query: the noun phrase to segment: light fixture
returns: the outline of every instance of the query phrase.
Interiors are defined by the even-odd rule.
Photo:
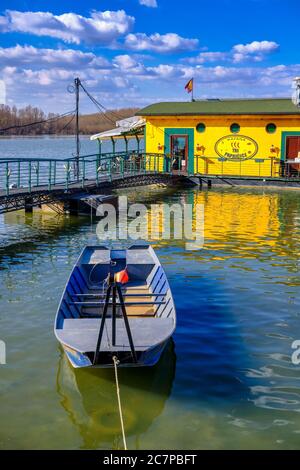
[[[198,143],[196,147],[197,152],[201,152],[204,156],[204,153],[206,149],[206,147],[205,147],[202,145],[201,145]]]

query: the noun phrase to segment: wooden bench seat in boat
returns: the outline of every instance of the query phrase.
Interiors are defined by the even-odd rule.
[[[80,352],[90,352],[95,350],[99,333],[101,319],[64,319],[63,328],[55,330],[60,341],[72,348]],[[136,351],[143,350],[146,348],[161,342],[167,337],[174,327],[174,319],[170,318],[165,318],[147,317],[145,318],[129,318],[129,323],[134,344]],[[111,320],[109,317],[106,321],[106,327],[103,334],[101,345],[101,351],[130,350],[128,338],[123,318],[116,318],[116,346],[112,347],[112,338],[111,340],[112,330]]]
[[[163,302],[164,298],[164,294],[160,297],[154,296],[152,297],[148,295],[152,293],[151,292],[148,285],[143,282],[133,281],[126,284],[122,290],[123,292],[125,302],[148,302],[148,305],[143,304],[139,305],[127,305],[126,308],[127,315],[130,317],[139,316],[154,316],[157,306],[156,304],[149,305],[149,302],[158,300]],[[99,308],[92,306],[82,306],[82,314],[99,314]],[[111,313],[111,307],[109,307],[108,314],[110,317]],[[117,313],[119,313],[120,307],[117,308]],[[130,297],[126,297],[126,294],[130,294]],[[138,294],[135,298],[134,294]],[[146,294],[145,298],[142,294]],[[92,293],[96,293],[93,290]],[[99,290],[97,293],[101,293]]]
[[[134,302],[144,302],[149,301],[153,298],[148,296],[144,297],[143,298],[140,294],[147,294],[151,293],[149,287],[145,284],[141,284],[136,286],[127,286],[124,290],[125,298],[125,302],[129,300],[129,301]],[[141,315],[154,316],[155,314],[155,305],[126,305],[126,312],[128,316],[143,316]],[[126,297],[126,294],[139,294],[138,296],[136,297]]]

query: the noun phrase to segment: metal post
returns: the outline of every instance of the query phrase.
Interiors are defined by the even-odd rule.
[[[69,184],[69,179],[70,167],[70,163],[71,162],[67,161],[66,170],[66,189],[68,192]]]
[[[31,192],[31,161],[29,161],[28,176],[28,182],[29,192]]]
[[[116,344],[116,298],[117,290],[115,285],[113,285],[112,302],[112,345],[115,346]]]
[[[147,162],[146,158],[146,154],[144,153],[143,152],[141,161],[143,173],[145,174],[146,172],[146,164]]]
[[[18,188],[20,188],[20,183],[21,185],[20,181],[20,177],[21,163],[22,162],[18,161],[18,169],[17,184]]]
[[[124,178],[124,157],[121,157],[121,173]]]
[[[109,285],[107,289],[104,307],[102,315],[101,323],[95,352],[93,361],[93,365],[97,364],[99,356],[100,349],[102,337],[103,335],[104,327],[107,313],[109,304],[110,293],[113,285]]]
[[[137,153],[139,153],[140,149],[140,141],[138,135],[134,136],[136,137],[137,145]]]
[[[111,137],[112,146],[113,152],[114,155],[115,153],[115,141],[113,137]]]
[[[57,163],[55,159],[54,164],[54,168],[53,181],[54,186],[56,183],[56,169]]]
[[[125,146],[125,152],[128,153],[128,140],[126,136],[124,134]]]
[[[108,168],[110,181],[112,181],[112,158],[110,157],[108,157]]]
[[[96,159],[95,163],[96,163],[96,184],[98,187],[99,181],[99,170],[98,172],[99,166],[99,155]]]
[[[274,157],[270,157],[270,164],[271,168],[269,169],[271,170],[270,173],[271,178],[273,175],[273,165]]]
[[[39,160],[36,165],[36,186],[39,186],[39,164],[40,166]]]
[[[133,359],[134,362],[137,363],[137,358],[134,346],[130,328],[127,316],[126,309],[124,303],[124,301],[120,285],[117,282],[116,286],[123,316],[124,321],[126,330],[128,337],[132,355]]]
[[[52,170],[52,161],[49,161],[49,165],[48,180],[48,189],[50,192],[51,188],[51,184]]]
[[[78,182],[79,178],[79,162],[80,150],[79,129],[79,92],[80,80],[77,76],[74,81],[75,86],[76,106],[76,159],[74,173],[75,171],[75,177]]]
[[[85,160],[83,157],[82,162],[82,188],[84,188],[85,182]]]
[[[6,194],[8,197],[9,193],[9,181],[10,171],[8,161],[6,164]]]

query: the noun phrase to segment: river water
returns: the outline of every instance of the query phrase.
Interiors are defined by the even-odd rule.
[[[167,192],[145,188],[127,192],[129,199],[146,203],[150,209],[151,202],[203,204],[205,213],[204,247],[197,251],[186,251],[184,242],[173,240],[156,240],[152,242],[169,278],[177,309],[178,323],[173,339],[158,365],[152,369],[120,370],[119,378],[128,448],[134,449],[300,449],[300,366],[292,363],[292,342],[300,338],[299,260],[300,238],[300,200],[298,191],[224,188],[201,191],[194,189]],[[65,283],[83,245],[96,242],[96,222],[84,217],[58,216],[37,211],[26,215],[22,211],[0,216],[0,339],[6,342],[6,365],[0,365],[0,449],[112,449],[122,448],[115,384],[112,371],[73,370],[66,360],[54,336],[53,323],[56,310]]]

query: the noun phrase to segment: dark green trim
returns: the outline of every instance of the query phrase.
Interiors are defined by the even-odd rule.
[[[178,116],[191,115],[195,116],[222,115],[296,115],[300,116],[300,109],[295,106],[290,98],[280,99],[267,99],[232,99],[226,100],[222,99],[218,100],[197,100],[190,102],[166,102],[156,103],[139,110],[136,114],[140,116]]]
[[[144,127],[144,152],[147,152],[146,147],[146,124]]]
[[[286,153],[286,138],[290,136],[299,136],[300,138],[300,130],[298,131],[285,131],[281,133],[281,160],[284,161],[285,161]]]
[[[166,154],[170,154],[170,137],[173,135],[188,135],[188,173],[193,175],[194,171],[194,129],[192,128],[165,128],[164,135],[164,140],[165,152]],[[163,170],[168,171],[166,168]]]

